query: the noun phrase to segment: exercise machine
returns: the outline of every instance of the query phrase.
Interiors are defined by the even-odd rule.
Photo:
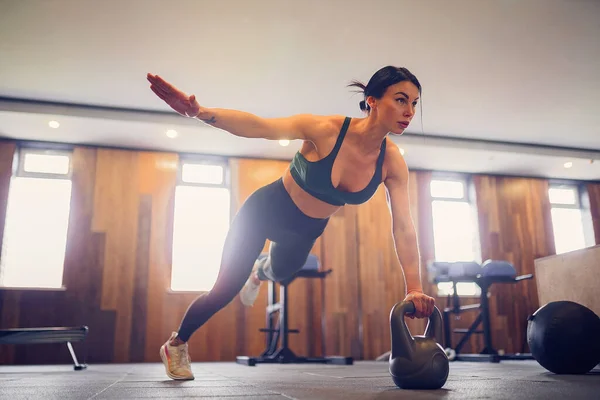
[[[429,274],[435,284],[442,282],[452,282],[453,294],[448,297],[447,304],[443,311],[445,349],[451,361],[481,361],[497,363],[503,360],[516,360],[533,359],[532,355],[528,353],[501,354],[493,347],[488,297],[489,288],[495,284],[515,284],[533,278],[533,274],[529,274],[517,276],[514,266],[508,262],[504,261],[487,260],[481,265],[475,262],[433,262],[428,265]],[[465,305],[460,305],[460,297],[457,291],[457,285],[461,282],[475,282],[481,290],[479,304]],[[459,315],[465,311],[479,310],[479,314],[468,329],[457,329],[451,330],[451,322],[452,315]],[[462,354],[461,350],[473,334],[483,334],[484,347],[479,354]],[[452,333],[464,334],[456,346],[452,346]],[[478,329],[481,324],[482,329]]]
[[[295,364],[306,363],[317,363],[343,365],[353,365],[353,358],[340,356],[316,357],[305,357],[296,355],[288,346],[288,334],[293,333],[299,333],[299,329],[290,329],[288,326],[289,310],[288,287],[296,278],[315,278],[324,279],[333,270],[321,271],[319,259],[314,255],[310,254],[301,270],[297,272],[294,276],[283,282],[279,282],[279,301],[277,301],[276,283],[268,280],[268,304],[266,308],[266,328],[260,329],[260,332],[266,333],[266,348],[259,357],[239,356],[235,359],[237,363],[249,366],[254,366],[260,363],[291,363]],[[259,259],[266,257],[266,254],[260,254]]]
[[[78,327],[53,327],[31,328],[22,328],[6,329],[0,330],[0,344],[35,344],[58,343],[66,343],[74,364],[74,370],[82,370],[87,368],[86,361],[88,347],[84,346],[83,364],[79,362],[72,345],[72,342],[84,342],[90,329],[86,326],[80,326]]]

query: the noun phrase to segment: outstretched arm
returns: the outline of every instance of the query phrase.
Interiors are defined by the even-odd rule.
[[[181,115],[197,119],[228,132],[237,136],[251,138],[261,138],[275,140],[284,139],[295,140],[293,139],[311,140],[311,134],[315,131],[315,127],[323,118],[315,115],[303,114],[280,118],[263,118],[247,112],[220,108],[208,108],[199,105],[194,94],[189,96],[157,75],[148,74],[147,79],[151,84],[150,88],[155,94]]]
[[[384,183],[386,187],[388,204],[392,218],[392,231],[397,255],[405,276],[407,296],[405,300],[413,300],[417,311],[414,316],[418,318],[428,317],[433,311],[434,299],[424,294],[421,279],[420,257],[415,226],[411,215],[408,186],[408,168],[397,146],[388,146],[389,150],[387,162],[389,166],[387,176]]]
[[[310,140],[310,135],[314,130],[319,117],[308,114],[302,114],[279,118],[264,118],[247,112],[235,110],[218,108],[208,108],[200,107],[200,110],[196,118],[213,126],[221,129],[240,137],[253,138],[260,138],[273,140],[286,139],[292,140],[297,139]]]

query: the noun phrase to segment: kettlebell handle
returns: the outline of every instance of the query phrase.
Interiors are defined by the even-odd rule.
[[[411,359],[414,348],[414,339],[411,335],[405,320],[406,314],[412,314],[416,312],[415,304],[411,301],[403,301],[395,304],[390,313],[390,324],[392,340],[391,358],[404,357]],[[434,310],[430,316],[424,335],[425,337],[430,338],[441,344],[443,340],[443,322],[441,314],[438,308],[434,306]]]
[[[401,312],[403,316],[407,315],[408,314],[413,314],[416,312],[416,308],[413,301],[405,301],[400,303],[401,310],[398,312]]]

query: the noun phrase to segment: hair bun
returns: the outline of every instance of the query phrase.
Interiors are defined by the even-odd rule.
[[[365,111],[365,112],[370,110],[370,106],[367,104],[365,100],[364,100],[359,103],[360,110]]]

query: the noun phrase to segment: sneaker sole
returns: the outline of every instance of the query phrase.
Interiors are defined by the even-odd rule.
[[[192,376],[193,377],[185,377],[177,376],[173,374],[169,371],[168,365],[168,361],[164,350],[164,344],[160,349],[160,356],[164,365],[167,376],[174,380],[192,380],[196,379]]]

